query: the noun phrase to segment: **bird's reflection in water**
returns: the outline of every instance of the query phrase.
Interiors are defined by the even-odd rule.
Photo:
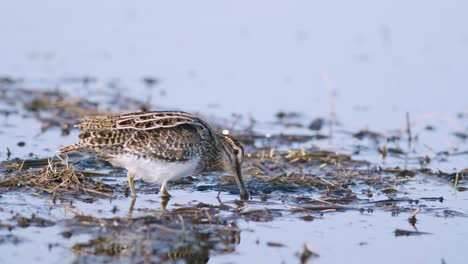
[[[128,217],[129,219],[133,218],[133,211],[135,210],[135,206],[137,199],[137,197],[133,196],[135,197],[131,197],[130,205],[128,211]],[[160,209],[162,212],[166,212],[167,210],[167,206],[170,200],[171,200],[170,197],[165,196],[167,197],[162,197],[162,199],[160,203]]]
[[[77,262],[96,262],[120,260],[128,260],[132,262],[161,262],[173,260],[182,260],[188,263],[207,263],[211,253],[221,254],[235,251],[236,247],[240,242],[240,231],[236,224],[222,219],[213,220],[206,208],[202,209],[195,207],[181,210],[166,211],[161,214],[146,216],[137,218],[87,219],[83,222],[70,222],[70,228],[77,230],[73,233],[81,233],[86,232],[92,234],[93,238],[84,243],[78,243],[73,246],[73,250],[76,254]]]

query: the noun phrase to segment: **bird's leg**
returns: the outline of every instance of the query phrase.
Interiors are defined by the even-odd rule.
[[[161,185],[160,193],[162,196],[162,201],[160,205],[162,211],[166,211],[166,207],[169,201],[171,196],[168,192],[167,187],[167,181],[163,181],[163,183]]]
[[[127,172],[127,177],[131,191],[132,195],[132,197],[136,197],[136,193],[134,183],[134,178],[135,174],[130,172]]]
[[[163,195],[162,200],[160,204],[160,207],[163,212],[167,211],[166,210],[167,205],[170,199],[170,197],[164,196]]]
[[[167,186],[167,181],[163,181],[163,184],[162,182],[160,192],[162,196],[168,198],[172,196],[168,193]]]
[[[130,206],[128,212],[128,217],[131,218],[132,218],[132,215],[134,208],[136,200],[136,196],[132,196],[132,198]]]

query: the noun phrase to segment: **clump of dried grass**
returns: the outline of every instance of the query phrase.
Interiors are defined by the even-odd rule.
[[[349,155],[340,154],[326,151],[307,151],[303,148],[300,149],[283,153],[272,151],[268,154],[261,152],[250,153],[244,163],[244,171],[258,180],[274,183],[291,184],[297,184],[301,186],[325,186],[332,187],[339,186],[343,176],[355,176],[351,171],[355,168],[367,164],[366,162],[353,160]]]
[[[112,189],[104,183],[95,180],[88,177],[86,171],[77,170],[69,163],[67,159],[61,159],[60,156],[58,161],[49,160],[47,165],[40,169],[33,169],[23,170],[24,162],[20,163],[13,163],[6,166],[10,168],[10,172],[5,175],[5,180],[0,182],[0,186],[11,188],[20,188],[26,186],[51,194],[55,196],[68,194],[73,195],[78,195],[84,193],[94,195],[111,196]],[[16,168],[17,170],[12,170],[11,168]]]

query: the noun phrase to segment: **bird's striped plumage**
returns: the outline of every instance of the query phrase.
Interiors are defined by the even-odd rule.
[[[249,196],[239,171],[243,158],[243,150],[241,145],[232,137],[217,134],[205,121],[189,113],[177,111],[156,111],[152,112],[133,113],[116,116],[104,116],[86,117],[78,126],[81,130],[78,143],[62,148],[61,152],[80,150],[92,151],[106,158],[114,165],[126,168],[135,178],[151,182],[162,183],[165,187],[165,182],[182,177],[208,171],[229,170],[233,172],[244,196]]]

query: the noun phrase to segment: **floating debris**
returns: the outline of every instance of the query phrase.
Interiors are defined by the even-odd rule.
[[[396,229],[394,232],[396,237],[401,236],[414,236],[425,235],[432,234],[427,232],[413,231],[400,229]]]
[[[321,255],[318,253],[312,248],[309,244],[305,243],[302,250],[298,255],[300,259],[300,262],[304,264],[309,262],[307,261],[312,257],[318,257]]]
[[[26,228],[31,226],[40,227],[48,227],[56,224],[52,221],[44,218],[38,217],[33,214],[30,218],[25,217],[20,215],[15,216],[14,219],[17,223],[17,226],[22,228]]]

